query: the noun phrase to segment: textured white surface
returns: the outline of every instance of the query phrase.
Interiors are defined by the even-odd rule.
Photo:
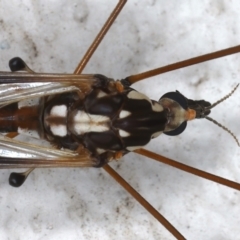
[[[0,239],[59,239],[175,239],[130,196],[101,169],[50,169],[48,170],[35,170],[23,186],[18,189],[10,187],[7,182],[10,171],[4,169],[0,173]],[[239,44],[240,26],[240,4],[239,0],[227,1],[194,1],[186,0],[156,1],[152,0],[138,1],[129,0],[126,6],[86,68],[83,73],[100,73],[115,78],[123,78],[130,75],[185,59]],[[22,57],[33,70],[40,72],[72,72],[115,5],[118,1],[79,1],[74,0],[50,1],[1,1],[0,2],[0,70],[8,70],[8,60],[16,56]],[[240,193],[161,164],[129,153],[122,162],[111,164],[123,176],[178,229],[188,239],[239,239],[240,231]],[[188,123],[188,129],[178,137],[161,136],[153,141],[147,148],[195,167],[217,174],[240,183],[240,151],[233,139],[224,131],[205,120]],[[201,64],[158,76],[136,85],[136,88],[156,100],[166,92],[177,89],[189,98],[198,99],[203,98],[213,102],[225,95],[240,81],[240,54]],[[213,110],[212,117],[229,127],[240,138],[239,120],[240,116],[239,89],[231,98]]]

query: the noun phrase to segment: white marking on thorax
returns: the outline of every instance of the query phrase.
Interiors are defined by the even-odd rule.
[[[87,132],[103,132],[109,130],[109,126],[110,120],[108,117],[100,115],[88,114],[83,111],[80,111],[79,109],[73,118],[73,128],[76,133],[80,135],[81,134],[83,134]]]
[[[156,112],[161,112],[165,109],[161,106],[163,105],[158,104],[160,103],[154,102],[153,102],[152,106],[152,110]]]
[[[124,118],[130,115],[131,113],[131,112],[124,110],[122,110],[119,115],[119,118]]]
[[[151,104],[151,100],[145,95],[134,90],[130,92],[129,92],[127,96],[129,99],[144,100],[144,99],[150,102]]]
[[[98,154],[101,154],[107,151],[104,149],[98,148],[96,149]]]
[[[67,115],[67,109],[66,105],[55,105],[57,106],[53,106],[50,112],[50,117],[52,116],[56,116],[65,118]]]
[[[157,137],[163,132],[161,131],[157,132],[154,133],[154,135],[153,133],[151,137],[152,139]]]
[[[144,146],[130,146],[126,148],[128,151],[134,151],[134,150],[142,148]]]
[[[53,135],[63,137],[67,135],[67,129],[66,125],[60,124],[62,125],[52,125],[51,124],[50,129],[53,134]]]
[[[101,91],[99,91],[97,95],[97,98],[101,98],[105,96],[107,96],[107,94],[105,92]]]
[[[64,123],[55,124],[51,123],[49,126],[51,131],[54,136],[58,136],[63,137],[67,135],[67,125],[66,127],[67,121],[67,106],[63,104],[61,105],[59,105],[53,106],[51,110],[50,111],[48,118],[53,118],[57,117],[58,118],[62,118],[66,123],[62,124]]]
[[[119,131],[119,135],[122,137],[127,137],[131,135],[129,133],[125,131],[120,129]]]
[[[161,106],[162,105],[156,102],[152,102],[152,100],[151,100],[145,95],[134,90],[130,92],[129,92],[127,96],[130,99],[142,100],[146,100],[151,104],[152,108],[153,111],[156,112],[160,112],[164,110],[165,109]]]

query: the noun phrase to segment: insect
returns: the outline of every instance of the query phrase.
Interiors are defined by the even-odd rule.
[[[34,197],[37,202],[33,209],[29,209],[29,213],[23,217],[25,220],[21,221],[19,232],[22,226],[22,222],[26,222],[28,218],[32,222],[30,225],[29,231],[32,227],[36,233],[40,231],[42,234],[43,230],[40,229],[54,229],[62,227],[66,223],[66,219],[64,221],[57,223],[51,217],[47,219],[46,223],[41,223],[44,217],[44,213],[37,213],[36,208],[43,208],[43,212],[48,212],[50,209],[54,209],[59,212],[59,209],[56,209],[56,205],[62,205],[61,211],[64,211],[63,208],[66,208],[68,211],[64,212],[67,219],[71,219],[71,228],[76,236],[79,236],[78,234],[83,234],[84,237],[89,239],[91,237],[93,238],[97,236],[91,233],[91,236],[88,235],[88,221],[82,221],[82,218],[79,217],[83,215],[85,220],[89,218],[91,223],[91,230],[94,224],[97,230],[100,225],[102,230],[102,226],[106,225],[111,225],[110,230],[106,231],[106,235],[110,236],[109,232],[113,231],[115,235],[115,230],[119,235],[127,235],[128,238],[132,236],[139,234],[140,238],[142,235],[137,232],[139,230],[139,224],[136,222],[141,216],[140,213],[148,216],[143,220],[143,223],[148,222],[144,231],[150,238],[159,238],[164,236],[166,234],[166,238],[170,238],[167,232],[160,227],[156,222],[156,226],[153,218],[142,212],[144,212],[141,208],[133,207],[133,202],[127,194],[118,200],[119,195],[125,194],[121,187],[116,193],[117,196],[113,196],[112,192],[108,192],[117,185],[109,183],[110,179],[103,174],[106,174],[103,172],[100,174],[100,179],[108,179],[107,183],[100,185],[99,180],[93,180],[96,177],[96,170],[86,170],[87,173],[82,170],[49,170],[47,173],[53,173],[46,176],[46,171],[42,171],[39,173],[39,170],[31,178],[35,178],[40,181],[34,181],[34,183],[40,191],[43,188],[44,192]],[[161,208],[163,214],[168,212],[171,221],[172,218],[174,221],[183,223],[182,229],[184,230],[183,233],[187,232],[186,236],[191,240],[193,237],[190,235],[192,231],[192,236],[199,236],[197,229],[195,229],[196,225],[200,226],[196,216],[201,213],[200,207],[203,205],[204,213],[204,217],[201,218],[201,224],[207,222],[204,219],[212,213],[213,217],[209,219],[214,219],[215,213],[223,211],[223,214],[226,219],[228,213],[229,215],[230,207],[226,207],[226,212],[222,206],[218,208],[215,212],[213,208],[213,200],[209,192],[220,191],[220,196],[218,198],[228,199],[230,201],[231,209],[235,209],[232,212],[228,220],[224,219],[223,225],[226,225],[226,221],[231,223],[226,232],[219,232],[219,229],[223,229],[219,223],[217,226],[211,225],[211,229],[209,229],[209,224],[200,227],[200,232],[204,229],[204,231],[209,231],[206,238],[205,235],[202,235],[206,240],[216,235],[227,234],[228,237],[231,238],[230,234],[234,234],[232,229],[235,220],[237,221],[233,215],[238,212],[235,204],[239,200],[239,193],[236,193],[235,191],[220,187],[206,181],[199,180],[186,174],[178,173],[178,170],[169,169],[169,167],[162,166],[161,164],[151,163],[146,160],[133,159],[133,154],[127,156],[126,160],[120,166],[118,162],[115,166],[126,172],[124,175],[128,176],[138,188],[144,192],[141,185],[145,183],[147,188],[145,193],[147,196],[149,201],[151,202],[151,199],[148,198],[153,198],[153,202],[157,205],[157,208]],[[226,143],[226,138],[228,138],[220,129],[215,128],[211,123],[206,123],[205,121],[193,123],[193,126],[188,131],[189,135],[184,134],[175,139],[172,138],[171,139],[164,137],[164,139],[156,141],[148,147],[155,151],[183,161],[195,166],[206,166],[206,170],[209,169],[214,171],[216,167],[215,164],[218,164],[225,169],[229,169],[229,164],[233,164],[229,175],[239,182],[239,179],[237,179],[239,172],[237,168],[239,166],[238,163],[234,164],[234,156],[240,153],[238,152],[233,142],[230,140]],[[144,91],[147,95],[157,94],[151,98],[158,99],[160,95],[158,95],[162,85],[164,85],[164,91],[162,93],[177,89],[181,91],[182,88],[186,96],[197,98],[198,96],[195,96],[199,94],[199,98],[203,97],[211,101],[217,100],[213,97],[222,90],[221,88],[215,91],[211,89],[216,89],[216,84],[220,85],[220,82],[224,89],[228,87],[230,88],[238,82],[237,73],[238,66],[237,55],[190,68],[190,70],[185,69],[167,74],[147,81]],[[128,48],[127,57],[125,56],[123,64],[121,65],[118,60],[121,59],[121,57],[117,58],[115,65],[112,68],[107,60],[103,63],[102,56],[106,56],[109,51],[110,53],[109,59],[112,59],[112,51],[113,47],[107,39],[108,50],[104,51],[99,49],[98,55],[93,57],[93,62],[95,57],[97,59],[100,58],[99,66],[90,66],[93,64],[91,61],[85,72],[96,72],[96,70],[100,72],[99,67],[103,68],[102,73],[108,76],[114,76],[116,79],[118,76],[127,76],[135,72],[141,72],[143,67],[145,70],[182,59],[185,59],[202,53],[202,51],[197,52],[195,45],[196,41],[193,42],[194,47],[189,51],[189,43],[191,36],[202,36],[196,35],[196,32],[200,32],[198,30],[191,35],[187,30],[187,35],[181,38],[181,31],[175,38],[178,39],[178,41],[183,40],[183,42],[174,42],[171,40],[168,44],[164,42],[164,48],[159,49],[160,54],[157,56],[155,47],[159,44],[161,45],[161,41],[157,43],[152,38],[147,35],[140,35],[142,39],[139,41],[139,49],[145,49],[145,50],[136,50],[130,48],[130,50]],[[33,193],[32,187],[25,189],[25,187],[17,193],[11,189],[7,188],[7,194],[5,195],[6,191],[2,192],[2,200],[6,198],[8,201],[13,201],[11,207],[16,206],[16,198],[21,200],[17,208],[19,214],[16,215],[17,218],[23,215],[22,208],[25,208],[26,204],[23,203],[20,205],[24,195],[24,200],[28,197],[28,201],[32,202],[30,196]],[[85,214],[88,214],[83,210],[85,205],[89,205],[89,199],[96,199],[96,192],[89,192],[89,187],[86,189],[86,185],[78,186],[81,189],[76,189],[76,182],[80,185],[83,181],[86,181],[87,178],[89,181],[94,183],[93,189],[101,188],[99,195],[102,195],[104,191],[108,193],[100,201],[98,196],[98,203],[101,202],[100,206],[103,206],[104,209],[101,211],[98,204],[96,208],[96,202],[87,211],[89,214],[87,217]],[[57,189],[60,187],[67,190],[60,190],[59,198],[66,194],[67,196],[68,208],[66,207],[64,200],[56,204],[56,201],[60,201],[60,200],[56,200],[56,196],[46,196],[46,189],[40,186],[48,184],[50,188],[58,184]],[[126,21],[126,19],[132,19],[134,15],[132,14],[138,10],[143,12],[148,3],[143,2],[140,5],[137,5],[137,9],[132,6],[130,1],[127,8],[122,13],[128,14],[118,18],[117,23]],[[80,54],[76,52],[77,47],[72,50],[75,52],[75,54],[70,54],[71,50],[64,48],[64,52],[61,54],[57,52],[57,54],[51,54],[61,59],[67,54],[77,60],[70,66],[66,66],[66,70],[63,70],[68,72],[74,69]],[[222,26],[221,17],[219,17],[219,8],[216,6],[212,8],[209,6],[205,5],[201,9],[211,9],[213,11],[209,15],[210,20],[216,18],[217,22],[214,23]],[[30,62],[27,62],[35,71],[44,71],[48,72],[57,70],[47,68],[54,66],[55,61],[53,61],[53,64],[45,64],[43,66],[36,66]],[[182,55],[177,55],[176,50],[173,51],[165,55],[165,57],[162,56],[165,48],[171,49],[175,43],[175,49],[181,48],[185,49]],[[153,9],[160,12],[164,15],[163,4],[153,5],[151,11],[146,11],[146,15],[153,15]],[[216,144],[218,150],[212,149],[212,148],[208,150],[217,155],[205,156],[206,151],[201,150],[209,147],[209,142],[213,142]],[[145,59],[143,61],[146,62],[148,58],[153,58],[153,65],[139,67],[139,59]],[[29,59],[19,52],[16,53],[15,51],[11,57],[7,56],[1,57],[1,60],[5,62],[0,65],[6,65],[6,59],[10,59],[11,57],[18,55],[21,56],[22,58]],[[17,44],[15,47],[20,51],[22,46],[25,51],[28,51],[29,47],[29,38],[26,38],[26,41],[28,44]],[[214,117],[221,122],[222,112],[219,110],[214,111]],[[223,104],[222,111],[226,110],[227,106],[231,109],[232,99]],[[200,181],[203,185],[204,190],[201,190],[201,192],[204,192],[204,196],[199,196],[199,185],[197,185]],[[209,22],[204,18],[204,24],[200,22],[195,29],[198,29],[199,27],[208,26]],[[238,135],[237,122],[233,121],[231,125],[233,126],[232,130]],[[31,57],[36,63],[35,58],[41,58],[36,56],[36,51],[31,52],[29,58],[31,60]],[[234,62],[236,63],[236,67],[230,67],[230,70],[227,69],[228,63],[227,61]],[[123,215],[121,226],[125,229],[123,231],[119,228],[119,216]],[[81,27],[79,27],[79,21],[76,25],[79,31],[79,38],[83,36]],[[167,34],[163,36],[162,30],[160,33],[154,33],[161,39],[167,37]],[[51,37],[54,38],[54,33],[50,34],[48,39],[45,38],[46,42],[52,41],[56,39],[51,39]],[[57,176],[61,176],[62,173],[65,177],[64,179],[69,179],[69,182],[63,183],[62,177],[57,178]],[[134,170],[130,168],[132,167],[133,163],[137,169],[137,176],[133,175]],[[182,218],[178,220],[178,216],[184,217],[187,211],[189,217],[188,220],[183,219]],[[118,66],[125,66],[124,73],[117,70]],[[119,44],[114,44],[114,49],[123,41],[129,42],[127,35],[125,40],[122,39]],[[134,69],[133,66],[124,65],[124,63],[135,62]],[[118,28],[116,24],[109,33],[111,33],[116,36],[114,27]],[[176,213],[181,206],[183,208],[186,202],[188,203],[185,209],[181,209],[180,212]],[[134,24],[129,26],[129,32],[133,31],[135,22]],[[183,191],[187,196],[182,200],[184,202],[181,204],[181,197],[183,195]],[[149,52],[149,47],[151,44],[154,50],[151,55],[151,52]],[[39,202],[40,195],[42,199],[40,202],[48,203],[50,205],[42,204],[41,206]],[[223,142],[219,139],[218,142],[216,143],[216,138],[220,138],[219,135],[223,137]],[[234,8],[233,4],[224,3],[230,8]],[[130,218],[129,213],[130,211],[134,214],[132,221]],[[41,38],[43,39],[46,31],[41,31]],[[148,183],[148,181],[153,180],[153,174],[156,178],[153,183]],[[150,196],[149,189],[151,187],[154,196]],[[106,220],[105,224],[103,218],[110,218],[110,216],[114,218],[110,220]],[[176,28],[179,28],[179,20],[174,21],[176,23]],[[204,79],[210,79],[206,81],[206,84],[200,84]],[[107,198],[111,205],[111,208],[105,202]],[[227,32],[227,39],[231,38],[230,32]],[[229,15],[233,16],[234,10],[230,10]],[[214,96],[205,96],[205,91]],[[210,204],[210,210],[206,210],[208,202]],[[176,16],[177,10],[174,11],[171,16]],[[64,64],[60,63],[60,70],[61,72]],[[50,199],[54,199],[55,201],[51,206]],[[196,77],[196,72],[201,72],[200,76]],[[187,91],[187,87],[189,84],[191,87],[189,92]],[[124,207],[129,206],[128,211],[124,211]],[[137,231],[132,230],[135,229],[133,223],[137,225]],[[213,185],[214,190],[206,189]],[[139,28],[144,21],[140,19]],[[174,175],[179,174],[179,179],[176,179]],[[191,219],[194,223],[198,222],[198,224],[193,225],[190,221]],[[155,25],[153,31],[155,31],[159,25]],[[81,232],[85,233],[79,233],[79,225],[81,225]],[[5,183],[6,175],[7,173],[4,173],[4,179],[3,180]],[[193,182],[198,187],[194,190]],[[49,52],[49,49],[46,49],[44,56],[46,57],[46,52]],[[100,215],[96,217],[97,212],[100,210]],[[111,68],[109,72],[103,72],[107,69]],[[77,173],[69,179],[69,175]],[[171,11],[167,6],[165,11]],[[205,47],[206,45],[211,45],[205,42],[203,43]],[[220,49],[222,46],[216,47],[215,50]],[[212,51],[212,49],[206,49],[206,52]],[[157,87],[153,85],[155,81],[159,83],[156,84]],[[211,131],[211,136],[205,135]],[[223,160],[226,159],[228,160],[224,165]],[[238,229],[235,230],[235,236],[238,233]],[[140,54],[137,56],[136,51],[140,51]],[[236,114],[233,114],[233,116],[237,116],[237,106],[236,109]],[[76,39],[72,39],[75,46]],[[152,89],[156,89],[156,93],[153,93]],[[34,49],[34,44],[31,45],[31,49]],[[43,62],[48,62],[49,59],[45,59]],[[15,218],[11,221],[13,223],[16,222]],[[197,200],[192,199],[200,199],[200,205]],[[187,40],[186,45],[184,45],[184,40]],[[194,129],[199,129],[193,134]],[[228,114],[232,122],[231,114]],[[174,188],[174,192],[168,190]],[[11,210],[6,211],[5,213],[10,213]],[[38,53],[39,56],[43,55],[43,53]],[[49,183],[54,180],[55,184]],[[79,43],[84,45],[82,41],[79,41]],[[227,70],[227,73],[225,74],[222,72]],[[198,93],[195,91],[200,90],[201,93]],[[69,2],[64,5],[71,5]],[[56,3],[53,3],[54,7],[56,7]],[[195,21],[199,22],[197,18],[195,18]],[[138,172],[142,167],[142,172]],[[126,224],[126,218],[128,219],[128,223]],[[166,18],[160,19],[167,21]],[[175,57],[178,59],[176,60],[171,57]],[[219,112],[220,116],[215,115]],[[153,228],[151,230],[150,226],[153,225]],[[212,32],[213,27],[209,29]],[[220,75],[224,76],[222,80]],[[163,83],[164,78],[167,81]],[[138,162],[141,161],[141,164],[138,165]],[[186,5],[184,9],[188,9]],[[133,44],[135,48],[136,42]],[[109,46],[111,46],[111,50],[109,50]],[[134,60],[130,60],[132,56]],[[236,174],[236,178],[232,174]],[[7,194],[11,194],[9,198]],[[129,8],[132,9],[129,13]],[[189,18],[186,24],[189,23]],[[119,71],[114,74],[114,71]],[[221,172],[216,172],[221,175]],[[58,233],[55,233],[56,238]],[[52,15],[50,15],[48,17],[51,18]],[[152,25],[155,21],[151,22]],[[141,86],[136,86],[139,87],[139,91]],[[91,177],[88,176],[92,173]],[[203,16],[199,13],[199,16]],[[135,31],[133,35],[136,35]],[[37,62],[37,65],[41,63]],[[213,74],[209,76],[207,74]],[[50,179],[44,179],[50,177]],[[170,179],[167,181],[167,177]],[[214,194],[214,197],[218,194]],[[173,209],[176,206],[176,210]],[[174,19],[170,18],[171,21]],[[55,59],[54,60],[59,61],[59,60]],[[174,89],[173,89],[173,84],[174,84]],[[193,86],[198,86],[195,88]],[[116,212],[115,216],[113,214]],[[62,9],[59,12],[62,12]],[[173,36],[170,39],[174,38]],[[212,38],[209,41],[212,41]],[[169,199],[166,196],[169,196]],[[94,21],[96,23],[96,19]]]

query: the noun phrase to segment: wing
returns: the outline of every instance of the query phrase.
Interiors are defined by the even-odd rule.
[[[24,168],[47,167],[87,167],[96,166],[96,161],[86,149],[82,148],[75,151],[71,151],[67,149],[55,149],[47,140],[43,140],[17,133],[8,133],[7,135],[3,134],[0,134],[0,168]],[[68,92],[76,91],[84,97],[88,92],[92,90],[92,87],[96,82],[94,75],[53,74],[43,74],[19,72],[15,73],[4,72],[0,72],[0,108],[12,103],[36,100],[37,101],[42,97]]]
[[[0,135],[0,169],[11,168],[31,168],[62,167],[89,167],[96,166],[96,158],[91,157],[91,153],[84,148],[78,149],[78,151],[72,151],[67,149],[63,149],[59,150],[54,148],[50,146],[43,146],[37,145],[31,141],[31,143],[27,142],[19,141],[18,139],[12,138],[2,135]],[[41,139],[31,139],[37,141],[42,141]]]
[[[17,72],[19,73],[0,72],[0,107],[2,107],[12,103],[22,101],[27,99],[36,98],[67,92],[76,91],[84,95],[91,91],[92,87],[96,82],[94,75],[84,75],[62,74],[41,74],[33,73],[35,74]]]

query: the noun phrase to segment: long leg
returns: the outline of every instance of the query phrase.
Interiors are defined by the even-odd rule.
[[[224,185],[237,190],[240,191],[240,184],[236,182],[208,173],[200,170],[181,163],[165,157],[152,152],[145,149],[137,149],[139,150],[135,150],[135,152],[142,155],[157,161],[171,166],[177,168],[181,170],[192,174],[203,178],[220,184]]]
[[[106,22],[96,37],[91,45],[88,49],[83,58],[78,65],[74,72],[76,74],[80,74],[83,70],[86,65],[97,48],[113,23],[121,11],[127,1],[128,0],[119,0],[118,4],[117,5],[110,15]]]
[[[152,214],[152,216],[156,218],[167,230],[173,234],[176,239],[183,240],[185,239],[166,219],[141,196],[136,190],[132,188],[130,184],[129,184],[118,174],[108,165],[107,164],[104,168],[115,180],[131,194],[148,212]]]
[[[237,46],[221,50],[211,53],[185,60],[175,63],[165,66],[161,67],[138,74],[130,76],[124,79],[127,83],[128,84],[130,85],[144,79],[152,77],[158,75],[168,72],[197,64],[208,61],[212,60],[233,54],[239,53],[240,51],[240,45]]]

